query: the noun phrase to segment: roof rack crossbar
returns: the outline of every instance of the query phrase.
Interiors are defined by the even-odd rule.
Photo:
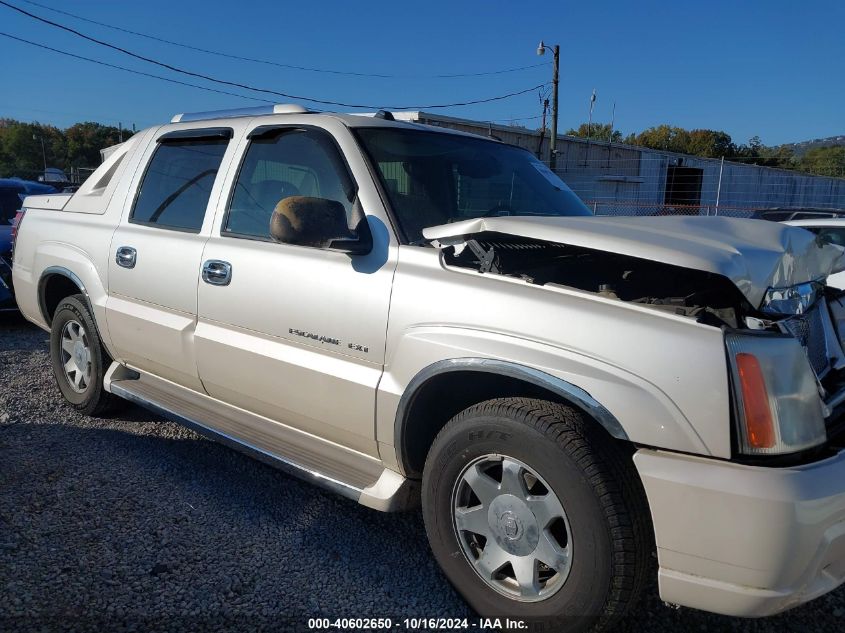
[[[222,118],[248,117],[275,114],[302,114],[311,112],[299,104],[271,104],[261,106],[237,108],[220,110],[177,114],[171,119],[171,123],[188,122]]]

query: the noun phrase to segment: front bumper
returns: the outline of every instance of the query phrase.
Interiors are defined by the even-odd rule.
[[[658,555],[660,596],[666,602],[733,616],[760,617],[784,611],[831,591],[845,581],[845,451],[819,462],[793,468],[766,468],[662,451],[640,449],[633,458],[647,494],[654,525]]]

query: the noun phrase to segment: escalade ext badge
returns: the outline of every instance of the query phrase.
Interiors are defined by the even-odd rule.
[[[463,243],[468,236],[481,233],[504,234],[609,252],[722,275],[734,283],[753,306],[759,307],[768,288],[781,288],[812,280],[822,279],[832,273],[845,269],[845,251],[833,245],[820,243],[811,233],[803,229],[767,221],[750,222],[734,218],[693,216],[663,217],[560,217],[514,216],[472,219],[423,229],[424,238],[436,241],[442,247]]]

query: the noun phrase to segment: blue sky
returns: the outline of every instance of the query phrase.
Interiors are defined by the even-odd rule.
[[[662,123],[727,131],[739,143],[757,134],[768,145],[845,133],[845,4],[841,0],[665,2],[443,2],[432,0],[424,3],[243,1],[238,3],[207,0],[116,2],[37,0],[41,4],[103,22],[208,49],[295,65],[364,73],[397,75],[388,79],[308,72],[211,56],[100,27],[16,0],[7,0],[27,10],[142,54],[183,68],[250,85],[329,100],[396,105],[447,103],[490,97],[528,88],[551,79],[551,65],[505,74],[447,79],[431,75],[493,71],[551,61],[535,54],[538,40],[561,44],[560,128],[564,130],[586,120],[590,91],[598,91],[593,120],[607,122],[616,101],[616,127],[626,133]],[[174,113],[258,104],[254,101],[183,87],[75,60],[0,37],[1,82],[0,115],[66,126],[82,119],[141,127],[168,120]],[[0,31],[110,63],[214,87],[87,42],[0,6]],[[542,112],[536,92],[487,104],[432,111],[485,121],[538,116]],[[538,118],[522,122],[536,128]]]

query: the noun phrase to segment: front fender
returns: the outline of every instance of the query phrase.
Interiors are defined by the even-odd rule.
[[[508,335],[458,327],[424,326],[407,329],[400,338],[379,386],[377,398],[377,435],[381,444],[393,443],[397,428],[401,429],[407,403],[426,378],[443,371],[479,370],[512,372],[513,376],[546,388],[571,401],[604,425],[612,435],[640,444],[705,455],[729,456],[730,446],[706,441],[678,405],[660,386],[624,368],[559,347]],[[388,460],[388,451],[382,451],[382,457]],[[721,435],[730,435],[723,430]]]

